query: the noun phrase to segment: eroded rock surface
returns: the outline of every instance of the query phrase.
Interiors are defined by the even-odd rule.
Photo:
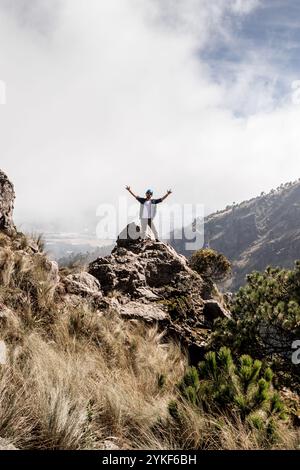
[[[106,299],[114,297],[114,308],[118,310],[121,316],[128,318],[137,318],[162,324],[170,332],[176,333],[185,343],[203,346],[214,321],[219,316],[228,316],[229,314],[224,306],[213,298],[215,287],[212,283],[208,283],[198,274],[189,267],[186,258],[178,253],[170,246],[162,242],[158,242],[148,239],[143,241],[138,238],[119,237],[111,255],[97,259],[89,265],[89,274],[95,277],[100,283],[100,288]],[[127,227],[123,233],[129,232]]]

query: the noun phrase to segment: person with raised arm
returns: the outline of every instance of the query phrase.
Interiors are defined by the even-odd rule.
[[[141,238],[144,239],[146,238],[147,227],[149,227],[153,234],[156,241],[159,241],[159,238],[157,230],[154,224],[153,220],[156,214],[157,205],[165,200],[172,192],[171,190],[167,190],[167,193],[162,197],[157,199],[153,198],[153,192],[151,189],[147,189],[146,194],[145,192],[145,197],[140,197],[134,194],[130,187],[131,186],[126,186],[126,190],[140,203],[140,214],[139,214],[141,222]]]

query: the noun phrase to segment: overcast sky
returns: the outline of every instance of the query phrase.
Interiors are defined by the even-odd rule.
[[[0,79],[6,83],[7,103],[0,106],[0,166],[14,182],[17,194],[16,215],[18,222],[41,217],[50,219],[56,216],[79,216],[87,209],[94,211],[99,203],[115,203],[128,183],[140,195],[150,186],[158,197],[170,187],[174,190],[173,202],[204,203],[207,213],[221,208],[234,201],[240,201],[300,176],[300,105],[293,101],[292,82],[300,79],[300,1],[294,0],[0,0]]]

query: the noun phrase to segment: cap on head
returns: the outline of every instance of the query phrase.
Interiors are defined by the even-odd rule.
[[[146,194],[150,194],[153,195],[153,191],[151,189],[147,189]]]

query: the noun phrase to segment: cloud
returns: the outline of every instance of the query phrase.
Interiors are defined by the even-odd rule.
[[[17,193],[16,210],[18,221],[60,218],[66,223],[102,202],[116,203],[126,183],[141,194],[147,186],[154,187],[156,194],[163,192],[170,186],[174,189],[173,202],[201,202],[210,211],[277,185],[283,181],[297,178],[299,171],[297,127],[300,108],[289,101],[276,99],[276,76],[281,73],[270,60],[249,49],[243,61],[227,64],[223,61],[213,70],[211,61],[204,58],[203,54],[222,39],[234,49],[240,46],[234,42],[240,21],[261,5],[254,1],[200,1],[112,0],[108,2],[71,0],[58,2],[55,12],[47,24],[49,2],[31,3],[28,11],[22,13],[25,2],[14,2],[19,8],[0,10],[0,54],[2,58],[1,79],[7,83],[7,104],[0,107],[1,151],[1,166],[15,182]]]
[[[150,5],[156,5],[156,9],[152,8],[152,15],[162,24],[164,28],[168,27],[170,32],[177,34],[182,34],[187,35],[195,40],[198,48],[216,41],[228,41],[231,37],[232,24],[237,18],[249,13],[261,5],[260,0],[212,0],[179,0],[175,3],[171,0],[153,0]]]
[[[27,28],[35,31],[41,34],[48,34],[53,31],[57,22],[60,0],[0,0],[0,8],[15,19],[19,26],[23,28]]]
[[[239,14],[247,14],[249,13],[256,8],[261,5],[261,1],[259,0],[235,0],[231,2],[231,7],[233,11]]]

